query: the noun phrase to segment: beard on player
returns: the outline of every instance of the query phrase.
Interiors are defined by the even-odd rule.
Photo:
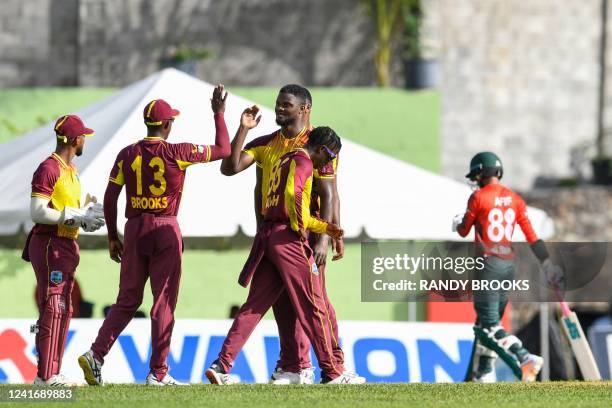
[[[296,119],[297,118],[284,114],[277,113],[276,116],[276,122],[278,126],[284,127],[288,126],[294,123]]]

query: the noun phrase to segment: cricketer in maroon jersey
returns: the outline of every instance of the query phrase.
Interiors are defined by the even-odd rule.
[[[148,130],[148,137],[123,149],[118,155],[112,170],[104,200],[109,238],[110,257],[121,264],[120,290],[116,301],[105,320],[91,349],[78,359],[89,385],[102,384],[101,369],[104,358],[121,332],[131,320],[142,301],[145,284],[149,276],[154,299],[151,315],[152,352],[150,362],[150,372],[145,382],[152,385],[175,385],[180,384],[168,374],[167,357],[169,350],[181,272],[182,238],[176,218],[179,208],[186,169],[189,165],[222,159],[230,154],[230,142],[223,115],[227,96],[221,84],[215,88],[211,102],[214,115],[216,131],[215,146],[187,143],[171,144],[166,141],[171,129],[173,120],[180,113],[161,99],[152,101],[144,107],[144,117]],[[117,209],[117,200],[124,184],[126,188],[126,219],[124,244],[119,240],[116,227]]]
[[[36,301],[39,313],[38,321],[34,327],[37,356],[37,375],[33,384],[51,386],[64,386],[77,385],[61,375],[62,360],[73,310],[71,300],[76,271],[80,258],[78,241],[79,227],[91,232],[103,226],[101,204],[98,212],[99,220],[94,220],[87,216],[87,204],[81,207],[81,187],[76,166],[72,161],[73,157],[82,155],[86,137],[93,135],[94,131],[86,127],[77,115],[64,115],[58,119],[54,127],[57,141],[55,152],[40,164],[32,177],[30,215],[35,224],[28,236],[22,257],[26,261],[31,262],[36,278]]]
[[[274,169],[264,205],[264,218],[255,238],[251,251],[241,274],[241,279],[253,280],[246,302],[242,305],[227,336],[217,359],[205,373],[211,383],[222,385],[234,383],[229,373],[237,355],[262,317],[277,301],[283,292],[287,293],[294,313],[313,347],[323,373],[322,382],[337,384],[353,384],[366,382],[364,378],[347,372],[334,356],[333,327],[336,323],[334,317],[330,315],[324,295],[324,282],[313,257],[313,251],[308,242],[308,231],[327,234],[335,240],[344,234],[337,225],[320,220],[310,214],[310,205],[313,171],[313,167],[319,167],[335,157],[341,146],[340,139],[331,128],[320,127],[314,129],[304,149],[299,149],[284,155]]]
[[[255,211],[258,226],[262,223],[264,211],[264,203],[270,183],[271,170],[281,156],[297,148],[303,147],[308,140],[311,131],[310,118],[312,99],[309,91],[302,86],[292,84],[281,87],[275,105],[276,121],[280,129],[274,133],[254,139],[243,148],[244,142],[247,132],[259,124],[258,108],[254,106],[245,110],[241,118],[241,124],[232,143],[232,156],[222,161],[221,168],[222,173],[229,176],[243,171],[254,163],[256,164]],[[299,379],[297,383],[312,383],[314,378],[310,356],[310,345],[307,337],[293,313],[289,297],[283,292],[273,307],[274,316],[278,326],[280,342],[280,355],[271,380],[283,382],[288,378]],[[340,225],[339,197],[337,189],[336,174],[337,158],[321,168],[314,170],[312,191],[311,214]],[[314,257],[324,282],[326,270],[326,260],[328,249],[328,236],[312,233],[309,239],[314,252]],[[340,348],[337,326],[333,329],[334,355],[341,366],[344,361],[344,356]],[[332,248],[335,253],[332,260],[342,259],[344,249],[343,240],[332,241]],[[331,316],[335,318],[335,311],[325,291],[326,306]],[[250,283],[241,279],[240,284],[246,286]]]

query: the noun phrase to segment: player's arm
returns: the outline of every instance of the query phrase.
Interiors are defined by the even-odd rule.
[[[562,270],[559,266],[552,263],[550,259],[550,255],[543,240],[539,239],[529,219],[527,212],[527,206],[521,197],[516,196],[515,201],[517,204],[516,210],[517,216],[517,222],[525,236],[526,239],[529,244],[532,251],[541,264],[547,279],[550,285],[556,287],[560,287],[564,281],[564,275]]]
[[[223,85],[218,85],[213,92],[213,96],[211,100],[211,107],[214,113],[215,129],[215,144],[213,145],[207,146],[208,155],[205,161],[215,161],[229,157],[231,152],[230,147],[229,135],[224,118],[225,104],[228,94],[224,90]]]
[[[30,215],[31,219],[34,223],[43,224],[61,224],[63,220],[63,214],[62,212],[49,207],[50,200],[51,199],[33,196],[32,195],[30,203]]]
[[[41,224],[59,224],[63,222],[63,216],[62,212],[49,207],[55,184],[59,178],[60,172],[58,168],[47,162],[43,162],[37,169],[33,176],[31,186],[32,185],[30,207],[30,215],[33,222]]]
[[[256,183],[254,189],[254,205],[256,221],[257,229],[258,231],[263,220],[262,207],[262,184],[263,172],[261,168],[257,166],[256,171]]]
[[[336,225],[340,225],[340,209],[339,196],[337,188],[337,167],[339,160],[339,155],[320,169],[314,171],[313,176],[319,192],[320,203],[320,215],[323,220],[334,223]],[[325,263],[327,252],[328,237],[324,235],[320,235],[317,244],[315,244],[315,260],[317,260],[317,256],[322,257],[317,264]],[[332,249],[334,253],[332,259],[334,261],[342,258],[344,254],[344,243],[342,238],[336,240],[332,240]]]
[[[337,186],[337,174],[333,180],[333,215],[332,222],[339,226],[341,225],[340,216],[340,199]],[[344,254],[344,243],[343,238],[336,240],[332,240],[332,249],[334,254],[331,261],[335,261],[343,258]]]
[[[118,234],[117,227],[117,203],[125,181],[123,170],[123,163],[122,152],[120,152],[113,167],[105,193],[104,198],[104,213],[107,224],[107,229],[109,245],[109,250],[110,258],[116,262],[120,263],[123,251],[123,246]]]
[[[316,178],[315,181],[317,189],[319,193],[320,207],[320,215],[321,219],[327,222],[333,222],[333,178]],[[320,234],[313,248],[314,254],[313,253],[314,259],[317,265],[320,266],[325,264],[328,250],[329,238],[326,234]]]
[[[301,159],[293,159],[291,162],[285,185],[284,199],[290,219],[290,227],[299,234],[302,238],[306,238],[306,231],[308,230],[316,233],[329,235],[335,239],[342,237],[343,231],[333,223],[329,223],[311,216],[309,207],[310,197],[309,198],[310,191],[304,191],[308,179],[312,174],[312,164]]]
[[[240,125],[231,144],[231,152],[230,156],[223,159],[221,163],[221,173],[227,176],[232,176],[244,170],[253,164],[255,157],[247,151],[243,151],[244,142],[248,133],[252,128],[256,127],[261,119],[261,115],[258,116],[259,108],[255,105],[244,110],[241,116]]]
[[[60,173],[58,168],[47,163],[42,163],[34,174],[32,182],[32,188],[30,206],[30,216],[33,222],[40,224],[54,225],[61,224],[83,227],[88,231],[95,231],[105,224],[101,214],[96,210],[85,208],[80,208],[66,207],[60,211],[49,206],[53,192],[55,184],[59,178]]]
[[[557,265],[553,264],[550,259],[550,255],[543,240],[539,239],[529,219],[527,212],[527,207],[525,203],[518,195],[515,199],[517,203],[516,213],[517,211],[517,223],[520,227],[533,253],[540,262],[545,273],[548,281],[552,286],[561,286],[564,280],[563,270]]]
[[[478,208],[477,196],[473,193],[468,202],[468,207],[460,223],[456,226],[456,230],[461,237],[466,237],[469,233],[476,220]]]

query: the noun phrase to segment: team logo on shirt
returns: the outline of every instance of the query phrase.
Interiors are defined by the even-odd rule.
[[[60,284],[62,281],[62,272],[60,271],[52,271],[50,274],[50,281],[55,284]]]

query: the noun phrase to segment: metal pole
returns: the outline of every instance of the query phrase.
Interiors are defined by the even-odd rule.
[[[540,302],[540,347],[541,355],[544,360],[544,363],[541,372],[541,381],[550,381],[550,365],[549,358],[550,354],[549,349],[549,304],[546,302]]]

